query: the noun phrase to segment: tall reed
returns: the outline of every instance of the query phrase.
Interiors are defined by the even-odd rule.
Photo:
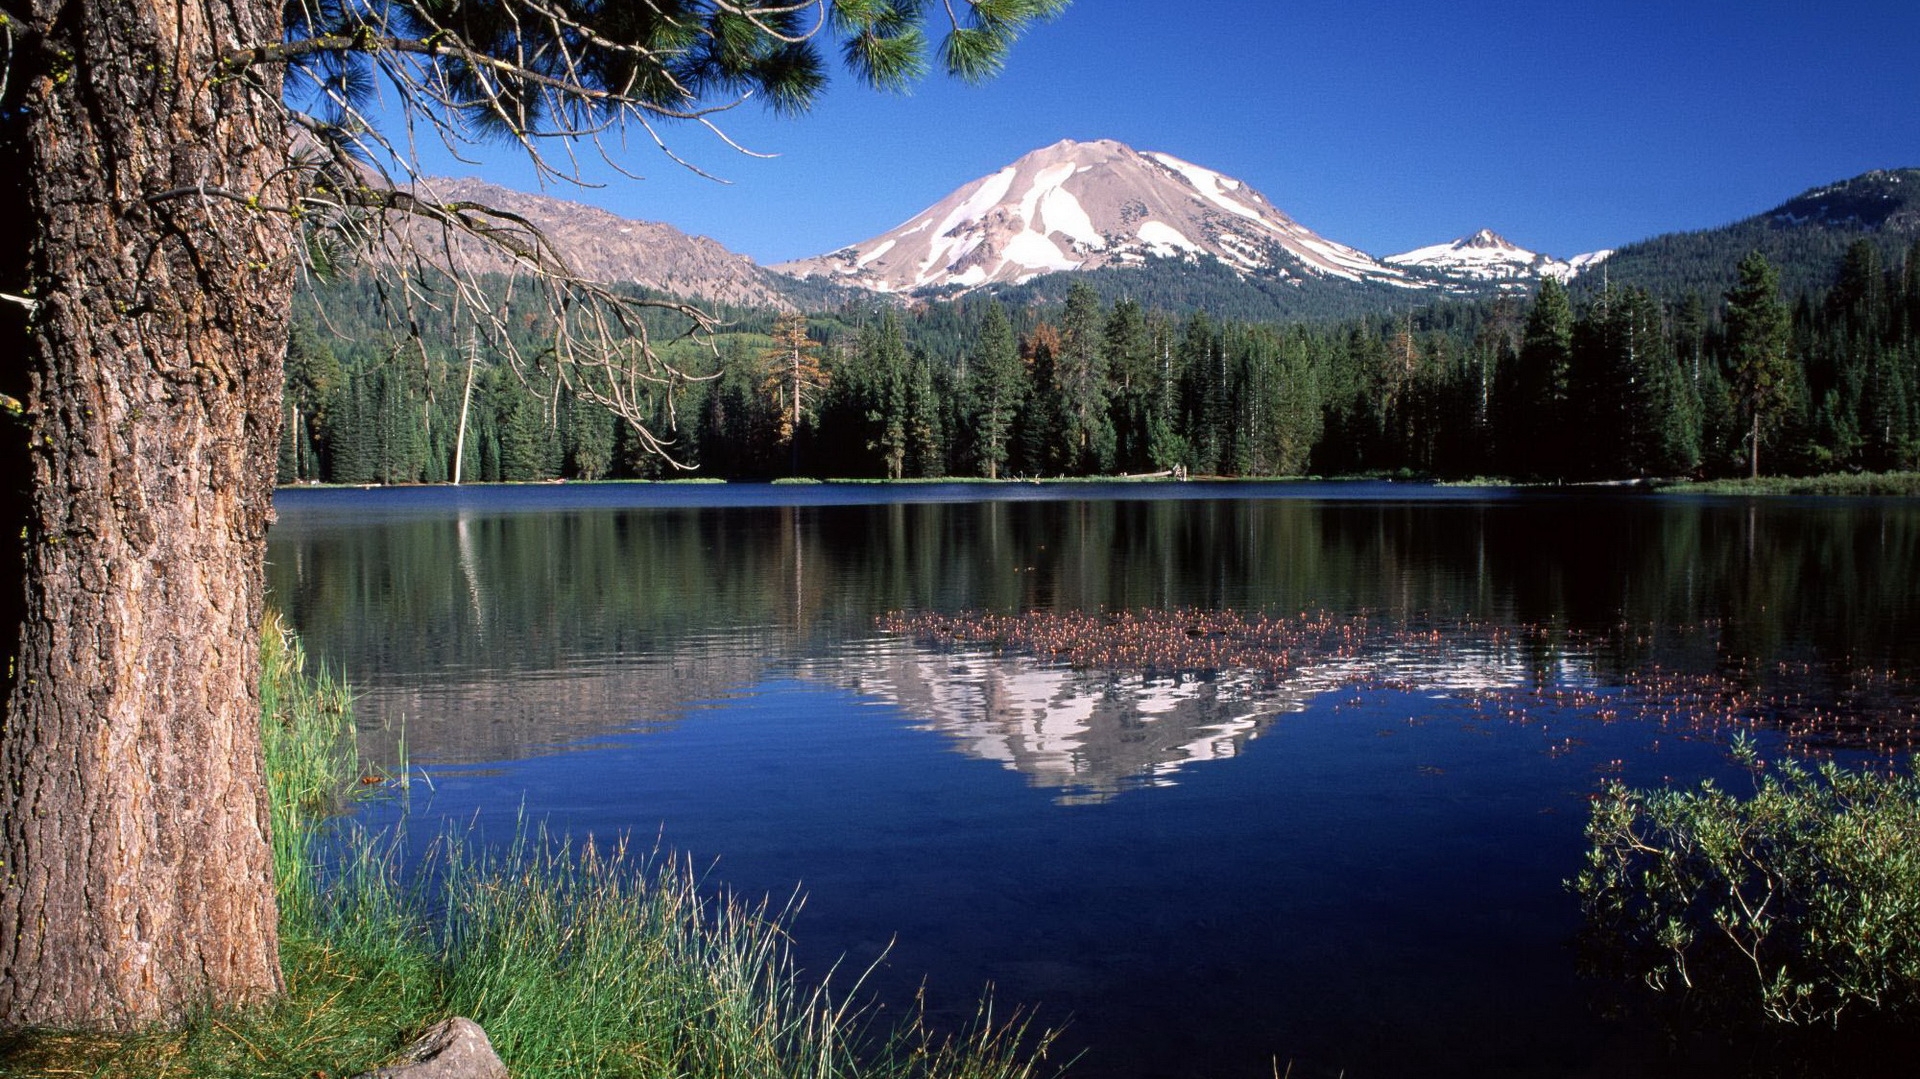
[[[262,624],[260,682],[262,741],[270,798],[275,876],[283,920],[303,925],[311,916],[317,890],[313,877],[316,834],[326,821],[341,810],[359,770],[353,730],[352,695],[348,685],[322,667],[311,671],[302,644],[277,611],[269,609]]]

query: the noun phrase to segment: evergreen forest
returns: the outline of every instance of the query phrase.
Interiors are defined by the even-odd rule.
[[[1783,294],[1778,270],[1757,250],[1724,271],[1733,286],[1717,294],[1545,281],[1532,296],[1505,295],[1318,321],[1252,321],[1125,295],[1109,300],[1086,281],[1073,282],[1059,301],[1035,293],[999,299],[971,295],[904,308],[867,300],[805,314],[720,309],[718,329],[694,340],[663,320],[652,339],[685,377],[653,388],[653,432],[672,442],[667,460],[539,363],[517,371],[451,325],[418,316],[396,328],[371,280],[351,276],[318,287],[305,298],[288,353],[281,482],[384,483],[467,481],[698,477],[1042,477],[1164,473],[1206,476],[1390,475],[1559,481],[1910,469],[1920,464],[1920,241],[1896,256],[1863,239],[1842,251],[1820,284]],[[528,335],[521,354],[537,356],[541,315],[508,319]]]

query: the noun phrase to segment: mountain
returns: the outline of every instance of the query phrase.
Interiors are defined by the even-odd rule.
[[[1526,250],[1490,230],[1380,259],[1321,236],[1299,224],[1244,182],[1174,157],[1104,141],[1055,143],[964,186],[894,230],[828,255],[765,268],[709,239],[558,198],[522,193],[472,179],[432,181],[433,198],[487,204],[522,216],[545,232],[570,265],[589,279],[641,287],[701,302],[785,309],[827,309],[873,292],[927,296],[990,287],[1009,302],[1057,302],[1073,281],[1088,281],[1108,300],[1124,296],[1173,310],[1196,308],[1252,319],[1349,317],[1452,296],[1469,297],[1528,290],[1543,276],[1575,279],[1576,292],[1598,289],[1601,275],[1582,272],[1605,261],[1607,280],[1672,296],[1693,291],[1712,301],[1731,286],[1740,257],[1758,249],[1779,267],[1786,296],[1828,286],[1848,245],[1867,238],[1895,265],[1920,238],[1920,169],[1882,170],[1812,189],[1768,211],[1719,228],[1672,234],[1564,260]],[[506,261],[481,254],[481,268],[507,270]]]
[[[1920,169],[1876,170],[1845,181],[1810,190],[1765,214],[1779,227],[1787,228],[1808,226],[1920,235]]]
[[[1604,250],[1560,260],[1524,249],[1490,230],[1482,229],[1471,236],[1386,257],[1383,261],[1391,265],[1422,270],[1453,281],[1496,284],[1503,290],[1529,290],[1540,278],[1550,276],[1565,281],[1607,258],[1612,252]]]
[[[1920,238],[1920,168],[1875,171],[1810,190],[1770,210],[1718,228],[1668,234],[1621,247],[1608,260],[1608,278],[1614,285],[1641,285],[1657,293],[1676,296],[1692,291],[1713,302],[1735,282],[1738,261],[1757,249],[1780,270],[1782,291],[1788,298],[1831,285],[1846,249],[1861,239],[1877,246],[1887,264],[1896,264]]]
[[[576,273],[587,279],[609,284],[632,284],[678,297],[729,304],[790,309],[813,298],[818,289],[799,288],[793,279],[771,272],[709,238],[687,234],[667,224],[629,219],[591,206],[552,197],[516,191],[475,179],[436,179],[423,185],[422,195],[443,202],[473,202],[521,216],[540,230]],[[480,244],[469,242],[465,250],[482,269],[508,270],[506,259],[480,251]]]
[[[991,284],[1020,285],[1050,273],[1143,265],[1153,259],[1214,260],[1242,275],[1269,275],[1292,280],[1328,279],[1421,288],[1432,285],[1356,249],[1328,240],[1299,224],[1245,183],[1164,153],[1142,153],[1113,140],[1079,142],[1065,140],[1026,155],[994,173],[967,184],[894,229],[836,252],[773,267],[803,277],[823,277],[887,293],[967,290]]]

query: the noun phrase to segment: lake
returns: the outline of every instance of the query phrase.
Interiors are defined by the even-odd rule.
[[[523,814],[576,835],[627,833],[688,856],[716,886],[779,903],[804,892],[794,946],[807,971],[864,983],[888,1009],[925,1005],[942,1022],[970,1018],[982,991],[1067,1029],[1058,1046],[1089,1079],[1167,1077],[1745,1075],[1747,1057],[1673,1053],[1655,1025],[1612,1017],[1622,992],[1579,973],[1577,904],[1562,884],[1580,869],[1587,801],[1602,781],[1745,783],[1726,757],[1731,732],[1754,730],[1763,750],[1877,759],[1908,753],[1920,734],[1920,501],[1760,500],[1353,484],[590,485],[280,491],[269,548],[271,596],[317,655],[356,685],[363,756],[428,778],[361,811],[369,821],[452,819],[504,838]]]

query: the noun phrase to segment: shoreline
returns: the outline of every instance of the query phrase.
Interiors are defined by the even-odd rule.
[[[895,479],[856,477],[784,477],[768,479],[731,479],[711,477],[658,480],[642,479],[502,481],[498,482],[363,484],[300,483],[276,486],[275,491],[517,489],[559,487],[797,487],[824,486],[915,489],[936,486],[973,486],[996,490],[1126,484],[1146,487],[1269,484],[1330,484],[1384,483],[1456,489],[1479,489],[1561,493],[1643,491],[1665,495],[1810,496],[1839,497],[1920,497],[1920,471],[1894,471],[1873,473],[1828,473],[1805,476],[1762,476],[1703,480],[1655,477],[1558,483],[1531,482],[1502,477],[1450,479],[1392,474],[1265,476],[1175,476],[1166,474],[996,478],[972,477],[919,477]]]

